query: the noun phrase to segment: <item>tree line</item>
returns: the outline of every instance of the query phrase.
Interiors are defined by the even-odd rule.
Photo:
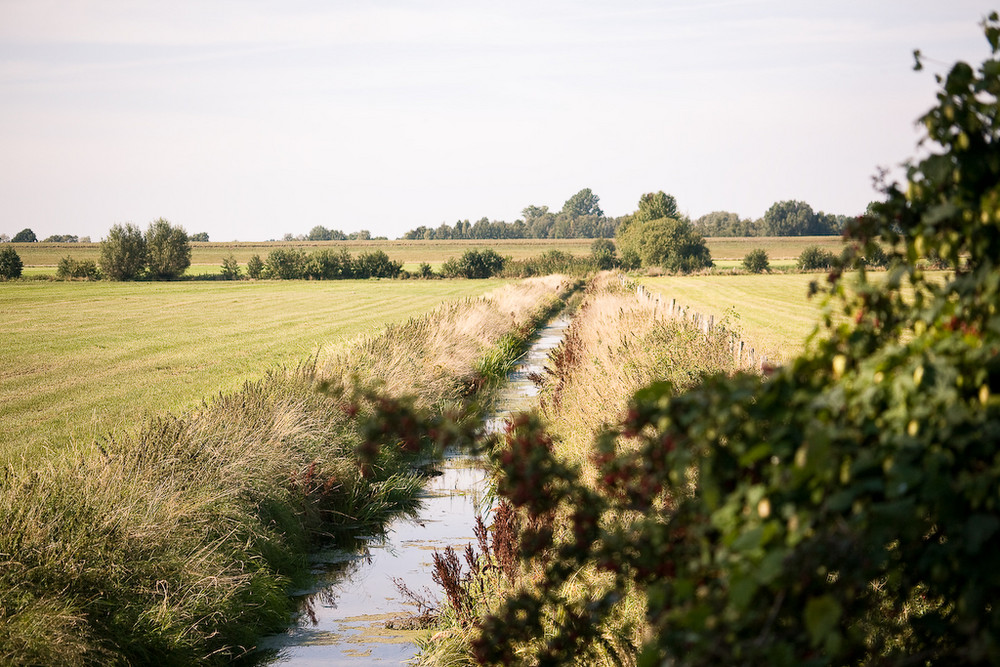
[[[599,197],[586,187],[571,197],[559,212],[552,212],[548,206],[531,205],[522,210],[522,217],[512,222],[490,220],[484,217],[473,223],[466,219],[458,221],[453,225],[443,223],[436,228],[423,226],[407,231],[401,238],[405,240],[454,240],[596,238],[614,238],[623,224],[627,225],[634,214],[615,217],[605,216],[599,205]],[[808,203],[795,200],[787,200],[774,203],[762,217],[755,220],[741,217],[734,212],[718,211],[701,216],[693,221],[675,210],[671,217],[687,220],[703,236],[807,236],[839,235],[854,216],[816,212]]]

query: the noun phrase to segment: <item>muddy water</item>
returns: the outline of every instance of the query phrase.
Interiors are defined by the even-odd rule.
[[[397,589],[396,581],[402,581],[410,591],[435,601],[441,597],[431,578],[433,552],[453,545],[458,552],[475,539],[473,532],[476,514],[490,509],[482,505],[487,488],[486,472],[477,460],[454,452],[439,465],[442,474],[429,479],[423,493],[423,504],[414,518],[399,518],[388,526],[384,537],[366,539],[362,550],[349,553],[334,551],[316,555],[317,588],[302,592],[296,624],[283,634],[265,638],[260,647],[277,655],[269,665],[402,665],[419,652],[415,642],[420,630],[386,628],[418,614],[417,606]],[[529,408],[536,399],[538,389],[529,376],[544,372],[549,352],[561,342],[570,320],[560,316],[543,328],[512,374],[498,401],[498,412],[489,426],[496,429],[507,414]]]

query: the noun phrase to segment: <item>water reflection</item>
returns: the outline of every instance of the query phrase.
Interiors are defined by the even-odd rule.
[[[441,598],[432,581],[432,553],[450,546],[461,552],[474,538],[475,519],[488,488],[487,473],[480,461],[457,452],[449,454],[440,466],[441,474],[429,478],[422,495],[423,502],[415,516],[398,518],[387,526],[384,536],[360,537],[361,548],[350,551],[332,550],[315,555],[316,587],[301,593],[300,609],[293,626],[284,633],[264,639],[260,645],[273,659],[269,663],[284,665],[341,665],[404,664],[419,651],[414,641],[421,625],[408,620],[425,611],[418,602]],[[497,429],[507,415],[530,407],[539,390],[532,378],[544,373],[549,352],[561,342],[569,319],[560,317],[544,328],[511,375],[498,401],[498,413],[487,427]]]

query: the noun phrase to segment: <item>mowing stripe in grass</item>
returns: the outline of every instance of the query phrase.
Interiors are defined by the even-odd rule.
[[[410,281],[91,283],[20,282],[0,284],[0,419],[0,462],[9,455],[34,457],[42,445],[61,447],[71,438],[95,438],[126,419],[130,422],[145,414],[185,410],[207,395],[230,390],[276,366],[297,364],[330,342],[352,338],[383,325],[426,312],[441,301],[481,294],[497,287],[502,281],[460,281]]]

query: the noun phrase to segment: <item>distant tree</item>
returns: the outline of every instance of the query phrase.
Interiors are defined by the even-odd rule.
[[[32,242],[37,242],[37,238],[34,232],[29,228],[25,228],[16,234],[11,240],[11,242],[19,243]]]
[[[353,232],[347,235],[347,240],[371,240],[371,233],[367,230],[358,230],[360,231]]]
[[[833,267],[838,258],[831,252],[822,249],[818,246],[812,245],[805,248],[798,258],[797,263],[798,270],[808,271],[812,270],[827,269]]]
[[[241,278],[242,272],[238,262],[232,254],[223,259],[221,275],[226,280],[238,280]]]
[[[756,229],[752,221],[747,219],[741,219],[738,214],[726,211],[715,211],[702,216],[694,221],[695,228],[705,236],[722,236],[726,237],[739,236],[750,236],[756,234]]]
[[[287,279],[300,279],[304,277],[308,257],[303,249],[296,248],[279,248],[270,252],[264,267],[264,273],[268,278]]]
[[[676,202],[673,197],[661,192],[642,195],[638,209],[626,224],[620,225],[616,233],[617,247],[622,252],[623,265],[628,267],[638,261],[640,266],[658,266],[671,271],[687,272],[704,268],[710,268],[713,264],[704,238],[688,220],[669,216],[653,217],[668,212],[676,213]]]
[[[264,274],[265,267],[264,263],[258,254],[254,254],[248,259],[246,267],[248,278],[256,280],[262,278]]]
[[[111,280],[133,280],[139,277],[146,268],[148,259],[146,240],[139,228],[131,223],[123,225],[117,224],[111,227],[107,236],[100,244],[99,266],[103,275]]]
[[[320,250],[311,254],[306,262],[305,277],[313,279],[341,279],[353,277],[354,271],[353,260],[346,249],[342,248],[338,251],[327,249]]]
[[[768,254],[764,248],[757,248],[747,253],[743,259],[743,265],[744,269],[751,273],[761,273],[770,271]]]
[[[191,247],[186,233],[183,227],[173,225],[162,217],[150,223],[145,235],[147,251],[148,272],[151,276],[161,279],[171,279],[179,277],[191,265]]]
[[[0,243],[4,243],[9,242],[11,240],[9,235],[5,233],[0,233]]]
[[[597,239],[590,245],[591,255],[596,265],[599,270],[607,270],[613,268],[616,260],[615,256],[616,250],[614,242],[608,239]]]
[[[79,243],[84,243],[88,244],[92,242],[90,236],[83,236],[79,238]]]
[[[580,191],[568,199],[564,204],[562,212],[567,214],[573,217],[593,215],[598,217],[603,216],[603,212],[599,206],[599,197],[595,194],[588,187]]]
[[[291,242],[296,240],[294,235],[290,233],[285,233],[283,236],[282,240],[286,242]]]
[[[377,250],[372,252],[363,252],[353,261],[353,269],[354,277],[361,278],[396,278],[402,270],[402,263],[390,259],[384,251]]]
[[[764,215],[759,224],[762,235],[773,236],[790,236],[817,235],[825,233],[837,233],[822,231],[816,214],[808,203],[792,200],[775,202]]]
[[[641,196],[638,209],[632,216],[633,221],[644,222],[665,218],[678,218],[677,202],[673,196],[662,191],[654,193],[647,193]]]
[[[466,251],[460,258],[449,258],[442,267],[442,275],[449,277],[462,277],[472,279],[480,279],[492,277],[502,271],[506,262],[505,258],[492,249],[474,249]]]
[[[206,232],[200,232],[188,236],[190,242],[209,242],[209,234]]]
[[[7,279],[14,279],[19,278],[22,274],[23,266],[23,262],[14,248],[10,246],[6,246],[0,250],[0,278]]]
[[[50,243],[77,243],[79,240],[77,236],[73,235],[52,235],[46,238],[45,238],[43,242]]]
[[[308,237],[312,241],[329,241],[332,237],[331,231],[323,226],[317,225],[310,230]]]

